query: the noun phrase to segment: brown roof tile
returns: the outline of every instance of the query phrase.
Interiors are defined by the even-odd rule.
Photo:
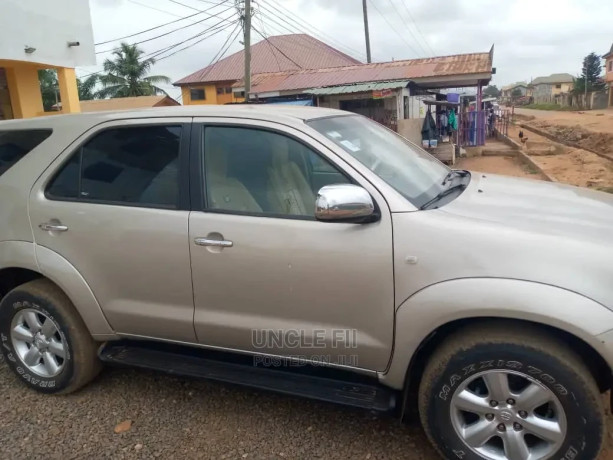
[[[491,73],[492,67],[492,57],[491,53],[486,52],[397,61],[310,70],[279,72],[256,75],[252,75],[252,92],[257,93],[272,91],[285,91],[377,81],[386,81],[408,79],[415,79],[440,76],[448,76],[487,73]],[[240,80],[233,86],[242,87],[244,83]]]
[[[256,74],[272,72],[345,66],[349,65],[360,64],[359,61],[306,34],[293,34],[289,35],[272,36],[251,46],[252,60],[252,73]],[[242,50],[173,83],[178,86],[198,83],[224,81],[234,81],[242,78],[244,74],[244,51]]]

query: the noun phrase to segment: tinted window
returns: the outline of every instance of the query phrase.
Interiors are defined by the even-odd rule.
[[[325,159],[301,143],[291,138],[272,132],[254,129],[223,127],[207,127],[204,136],[206,197],[207,205],[210,209],[261,214],[312,217],[314,213],[315,200],[318,190],[325,185],[344,183],[349,183],[348,179]]]
[[[52,130],[15,130],[13,131],[0,131],[0,177],[4,173],[21,159],[28,153],[40,144],[51,135]]]
[[[174,208],[178,206],[179,188],[179,157],[181,126],[156,126],[110,129],[99,134],[87,143],[65,165],[52,181],[47,190],[47,194],[52,198],[75,198],[96,201],[137,204]]]
[[[190,92],[190,96],[191,100],[205,100],[206,97],[204,89],[191,89]]]

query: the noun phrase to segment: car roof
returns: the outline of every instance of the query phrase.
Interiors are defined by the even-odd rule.
[[[77,122],[81,125],[94,125],[108,121],[124,119],[153,118],[180,117],[224,117],[253,119],[265,121],[287,122],[306,121],[319,118],[348,115],[348,112],[333,109],[313,107],[266,104],[237,104],[233,105],[170,106],[131,110],[91,112],[77,114],[55,115],[25,119],[0,121],[0,130],[7,129],[52,128]]]

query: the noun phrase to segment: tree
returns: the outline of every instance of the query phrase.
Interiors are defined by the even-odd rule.
[[[99,78],[97,74],[94,74],[83,80],[77,78],[77,84],[79,96],[79,100],[88,100],[97,99],[97,94],[96,87],[98,83]]]
[[[60,101],[57,73],[55,69],[42,69],[38,71],[38,75],[44,110],[47,111],[51,111],[53,105]]]
[[[581,76],[574,80],[574,91],[580,94],[585,92],[586,88],[586,79],[587,81],[587,91],[598,91],[604,89],[605,85],[604,81],[601,75],[602,71],[601,60],[600,56],[593,52],[592,52],[583,59],[583,63]]]
[[[126,97],[163,94],[168,94],[156,84],[170,84],[170,78],[160,75],[150,76],[146,76],[156,61],[152,58],[141,60],[144,51],[140,50],[136,45],[132,45],[122,42],[119,48],[113,52],[114,60],[108,59],[103,63],[104,70],[108,74],[100,76],[99,80],[104,87],[96,93],[99,98],[116,97]]]
[[[501,92],[497,87],[496,85],[490,85],[483,90],[483,95],[487,97],[496,97],[496,98],[500,97],[501,93]]]

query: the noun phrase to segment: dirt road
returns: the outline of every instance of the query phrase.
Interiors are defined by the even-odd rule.
[[[578,125],[589,131],[607,133],[613,134],[613,109],[589,111],[579,111],[575,112],[559,111],[552,111],[525,109],[515,107],[515,114],[525,117],[534,117],[534,120],[538,122],[544,121],[553,124],[570,127]]]

